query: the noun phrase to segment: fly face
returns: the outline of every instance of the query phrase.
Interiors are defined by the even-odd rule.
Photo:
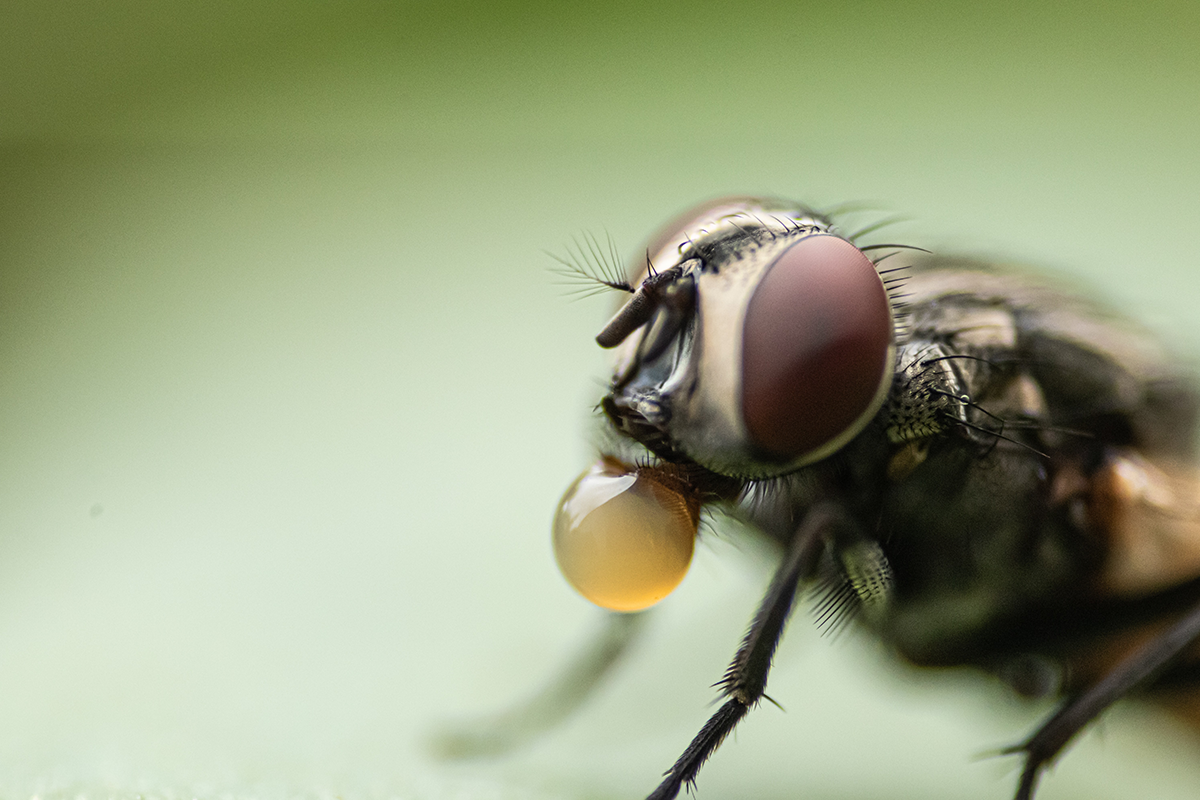
[[[885,284],[871,260],[850,242],[833,234],[829,223],[806,210],[780,204],[746,203],[733,207],[723,204],[677,231],[650,260],[655,270],[639,277],[638,288],[597,339],[602,345],[618,347],[616,373],[603,405],[614,426],[669,457],[678,455],[721,475],[766,477],[792,472],[841,448],[877,413],[890,387],[894,362],[895,336],[894,312]]]
[[[1023,690],[1065,693],[1062,709],[1016,750],[1027,758],[1017,798],[1031,798],[1039,771],[1085,723],[1132,690],[1166,685],[1200,673],[1200,550],[1200,478],[1190,444],[1198,403],[1190,381],[1143,331],[1106,312],[1025,276],[960,259],[916,259],[910,247],[861,246],[837,233],[830,220],[797,204],[739,198],[703,206],[656,238],[641,272],[628,282],[602,281],[630,295],[596,340],[616,353],[612,381],[600,404],[612,436],[607,452],[567,490],[554,521],[554,547],[563,574],[586,598],[614,611],[636,611],[657,603],[683,579],[703,511],[719,506],[738,514],[781,545],[782,560],[745,638],[719,686],[725,700],[650,797],[673,798],[764,692],[772,655],[799,590],[823,589],[822,615],[852,614],[914,664],[981,666]]]

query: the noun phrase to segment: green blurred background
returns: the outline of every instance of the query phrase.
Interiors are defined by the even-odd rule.
[[[611,236],[626,255],[659,223],[695,201],[727,193],[772,193],[826,205],[858,200],[911,218],[891,236],[937,249],[1013,258],[1073,274],[1164,333],[1185,358],[1200,354],[1194,219],[1200,210],[1200,6],[1194,3],[497,4],[344,2],[331,3],[6,2],[0,29],[0,796],[19,797],[641,798],[696,730],[771,568],[768,557],[734,537],[709,536],[690,575],[615,681],[555,735],[505,760],[458,765],[431,760],[422,742],[439,723],[501,708],[531,690],[585,637],[596,615],[556,574],[547,529],[557,496],[589,458],[586,430],[605,364],[591,340],[609,310],[602,300],[569,302],[547,269],[581,231]],[[699,798],[1009,798],[1017,764],[979,755],[1020,738],[1044,712],[971,675],[915,673],[895,666],[870,640],[824,638],[799,614],[778,658],[770,692],[789,712],[759,708],[701,775]],[[1144,709],[1116,711],[1053,770],[1039,798],[1195,798],[1200,782],[1196,742]]]

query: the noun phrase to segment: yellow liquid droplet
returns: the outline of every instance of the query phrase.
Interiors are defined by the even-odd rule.
[[[698,520],[684,496],[642,470],[621,465],[609,460],[601,460],[577,479],[566,492],[558,508],[552,530],[556,560],[565,578],[587,599],[604,608],[626,612],[644,609],[662,600],[684,579],[692,556]]]

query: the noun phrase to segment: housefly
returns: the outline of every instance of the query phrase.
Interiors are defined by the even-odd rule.
[[[729,513],[777,544],[782,558],[742,641],[718,686],[722,702],[648,798],[675,797],[764,694],[772,657],[797,597],[810,592],[828,625],[853,619],[907,661],[922,666],[974,666],[996,675],[1022,694],[1062,698],[1056,711],[1009,752],[1024,759],[1015,798],[1031,799],[1041,771],[1081,729],[1126,695],[1145,694],[1200,719],[1200,706],[1188,690],[1200,676],[1200,478],[1191,441],[1199,400],[1190,376],[1146,332],[1117,315],[1019,271],[894,245],[872,245],[839,230],[830,217],[793,202],[734,197],[700,206],[660,232],[627,276],[597,269],[593,280],[625,296],[596,342],[615,353],[613,373],[598,406],[607,434],[598,458],[567,490],[554,517],[553,544],[562,574],[587,599],[614,612],[614,628],[669,594],[687,570],[700,521],[710,512]],[[611,643],[594,654],[593,680],[621,648]]]

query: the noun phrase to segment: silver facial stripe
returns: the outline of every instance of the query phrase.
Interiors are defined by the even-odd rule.
[[[699,299],[697,311],[696,349],[691,358],[690,393],[673,398],[671,433],[685,453],[711,469],[743,473],[755,455],[741,446],[749,440],[742,413],[742,360],[744,320],[750,297],[777,256],[797,239],[794,229],[791,237],[781,237],[761,245],[751,243],[737,260],[723,262],[718,269],[701,271],[697,282]]]

